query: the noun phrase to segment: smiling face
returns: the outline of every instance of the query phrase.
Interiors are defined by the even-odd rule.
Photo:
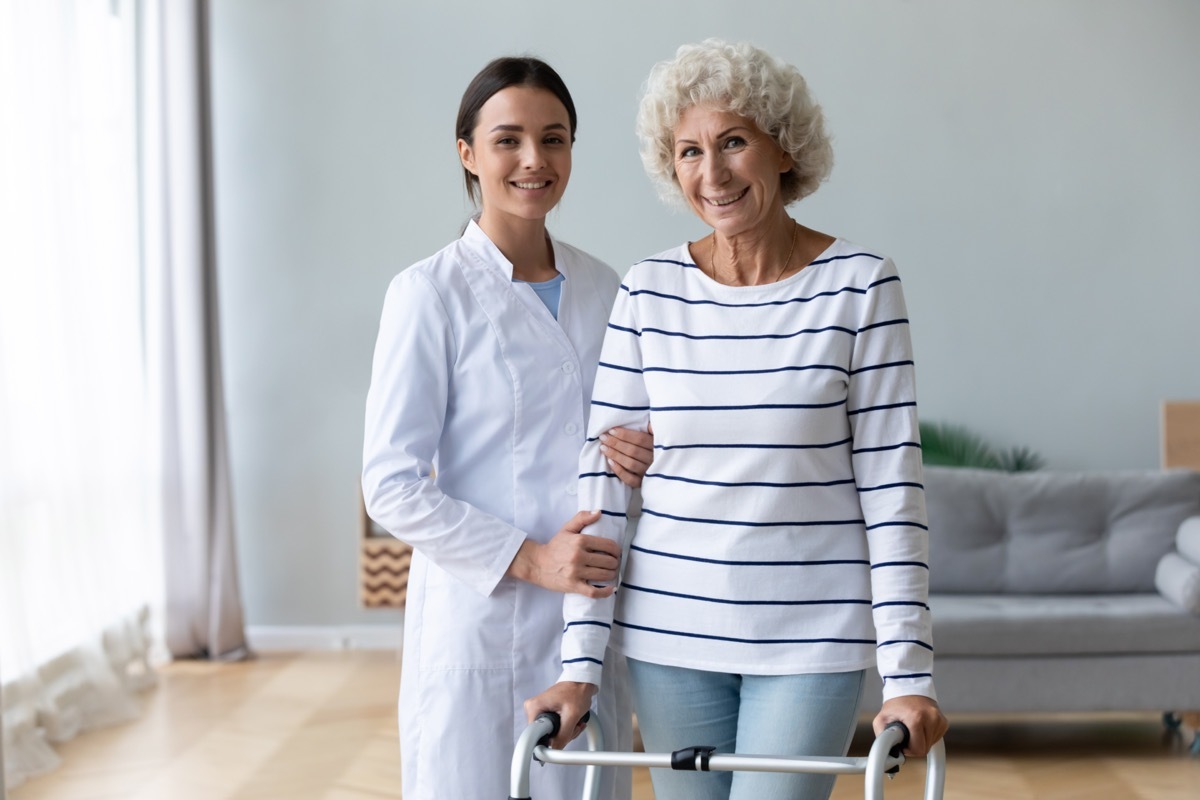
[[[471,141],[457,140],[462,165],[478,178],[484,216],[500,220],[505,217],[539,221],[560,201],[567,184],[571,169],[571,138],[569,114],[563,104],[551,91],[527,86],[511,86],[493,94],[481,107]]]
[[[705,106],[691,106],[684,111],[675,130],[674,167],[679,186],[692,209],[702,220],[725,236],[733,236],[755,230],[777,218],[783,207],[780,189],[781,174],[791,169],[793,161],[772,138],[762,132],[752,120],[734,113]]]

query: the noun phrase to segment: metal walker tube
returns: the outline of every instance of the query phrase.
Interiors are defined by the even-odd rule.
[[[561,723],[557,714],[543,712],[525,730],[519,738],[511,761],[509,800],[530,800],[530,771],[533,760],[543,763],[561,763],[552,754],[561,754],[569,751],[554,751],[549,749],[548,742],[558,731]],[[591,719],[590,711],[584,718],[588,752],[599,754],[604,746],[603,732],[597,720]],[[598,800],[600,789],[600,764],[587,764],[583,796],[584,800]]]

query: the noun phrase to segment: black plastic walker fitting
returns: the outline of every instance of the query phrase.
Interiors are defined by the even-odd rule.
[[[694,746],[673,751],[671,755],[671,769],[683,771],[709,771],[709,758],[716,748],[712,746]]]

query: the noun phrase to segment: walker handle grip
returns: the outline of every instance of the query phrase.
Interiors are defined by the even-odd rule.
[[[538,715],[535,721],[543,719],[549,721],[552,727],[550,731],[538,741],[538,745],[548,747],[551,739],[559,733],[561,726],[561,719],[559,713],[552,711],[544,711]],[[580,724],[586,724],[590,718],[590,709],[583,716],[580,720]]]
[[[899,756],[904,748],[907,747],[910,741],[910,734],[909,730],[905,724],[899,721],[891,721],[884,729],[897,728],[903,735],[902,740],[891,749],[890,754],[892,757]]]
[[[897,721],[891,721],[884,729],[898,729],[902,734],[902,739],[890,749],[889,755],[894,758],[901,757],[903,749],[908,746],[910,739],[910,733],[908,728],[903,722]],[[892,776],[899,771],[899,766],[895,766],[886,772]]]

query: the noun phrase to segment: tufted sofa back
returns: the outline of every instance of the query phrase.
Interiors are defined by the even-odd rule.
[[[1187,470],[1132,472],[1006,472],[928,466],[924,472],[930,529],[931,591],[945,593],[1001,594],[1098,593],[1153,592],[1155,567],[1164,554],[1174,549],[1175,534],[1184,518],[1200,514],[1200,473]]]

